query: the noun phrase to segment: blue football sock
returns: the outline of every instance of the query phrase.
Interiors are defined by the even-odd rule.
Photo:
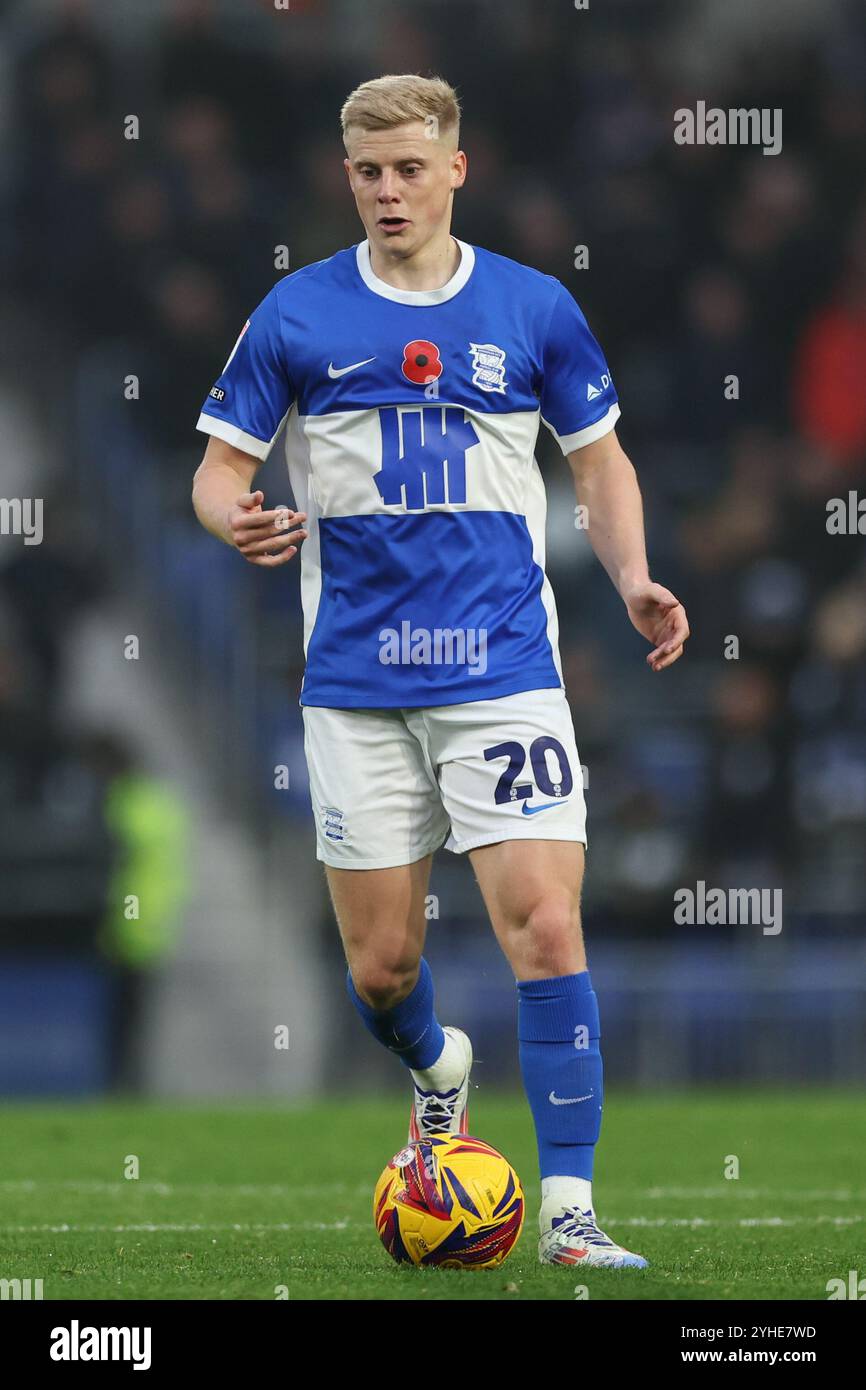
[[[592,1180],[594,1152],[601,1124],[603,1078],[598,1007],[588,971],[582,973],[540,980],[518,982],[518,1022],[519,1056],[524,1085],[535,1122],[541,1178],[560,1175]]]
[[[369,1032],[389,1050],[397,1054],[407,1067],[419,1071],[431,1066],[439,1059],[445,1044],[445,1035],[434,1013],[434,995],[432,974],[426,961],[422,956],[418,980],[411,993],[392,1009],[380,1011],[374,1009],[359,996],[352,980],[351,971],[347,972],[347,987],[349,995]]]

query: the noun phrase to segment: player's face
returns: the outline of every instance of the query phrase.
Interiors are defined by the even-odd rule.
[[[428,242],[438,229],[449,227],[453,189],[462,185],[465,179],[466,157],[447,140],[429,138],[424,123],[419,121],[382,131],[364,131],[356,127],[349,128],[346,140],[348,156],[344,163],[359,213],[371,245],[402,257],[411,255]]]

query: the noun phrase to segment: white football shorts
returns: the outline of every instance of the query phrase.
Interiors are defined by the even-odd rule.
[[[561,687],[523,692],[498,698],[419,709],[344,709],[302,706],[311,796],[317,831],[317,858],[334,867],[367,869],[405,866],[444,846],[456,853],[508,839],[547,839],[586,842],[583,780],[570,709]]]

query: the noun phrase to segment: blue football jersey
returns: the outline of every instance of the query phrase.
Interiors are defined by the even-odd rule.
[[[366,240],[280,280],[251,315],[203,406],[198,428],[264,460],[284,424],[288,471],[297,509],[306,512],[309,535],[300,551],[306,665],[299,703],[327,707],[430,707],[562,685],[555,602],[544,570],[546,497],[534,450],[541,419],[565,454],[607,434],[620,414],[607,363],[574,298],[556,278],[460,240],[461,263],[449,283],[430,292],[396,289],[374,275]]]

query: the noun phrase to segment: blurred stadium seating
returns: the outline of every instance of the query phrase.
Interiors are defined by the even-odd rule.
[[[642,480],[653,574],[685,601],[693,633],[685,661],[656,679],[607,579],[574,527],[571,476],[543,428],[537,451],[548,487],[549,571],[557,596],[566,684],[590,786],[586,934],[614,1078],[649,1085],[660,1079],[853,1079],[866,1062],[866,873],[866,553],[862,537],[827,534],[826,501],[866,487],[866,10],[856,0],[756,7],[719,0],[612,0],[579,14],[565,4],[443,2],[428,6],[293,0],[289,13],[262,2],[10,4],[5,17],[6,125],[4,339],[0,348],[3,495],[45,497],[45,543],[0,536],[0,942],[5,968],[92,969],[92,981],[117,981],[98,943],[119,842],[105,815],[111,780],[92,755],[92,733],[108,725],[195,822],[189,902],[133,1046],[147,1056],[139,1083],[156,1090],[290,1090],[400,1078],[361,1036],[343,997],[343,967],[310,828],[298,696],[303,659],[296,565],[270,573],[246,566],[198,528],[188,494],[206,440],[194,432],[198,410],[245,318],[278,277],[274,248],[287,246],[292,270],[362,238],[341,165],[338,107],[355,84],[386,71],[440,72],[461,91],[470,177],[455,203],[455,234],[559,277],[579,300],[611,363],[623,410],[620,436]],[[513,985],[489,934],[468,864],[441,853],[434,869],[430,951],[442,1007],[478,1027],[489,1079],[514,1080]],[[786,926],[779,942],[752,927],[675,926],[673,891],[693,882],[783,888]],[[673,110],[701,98],[717,105],[783,108],[784,151],[674,144]],[[110,998],[86,994],[98,1043],[69,1081],[8,1021],[0,1056],[26,1048],[34,1067],[0,1066],[6,1090],[97,1089],[108,1083]],[[259,1051],[287,1012],[298,1025],[292,1079]],[[124,634],[147,634],[150,697],[120,667]],[[270,502],[290,500],[279,446],[259,476]],[[6,1021],[33,981],[8,973]],[[94,641],[105,683],[80,671],[86,641]],[[741,1019],[760,1030],[743,1056]],[[727,374],[739,376],[740,399],[723,396]],[[590,269],[573,268],[578,245],[589,247]],[[274,790],[275,767],[289,768],[288,790]],[[128,115],[140,118],[138,139],[123,138]]]

